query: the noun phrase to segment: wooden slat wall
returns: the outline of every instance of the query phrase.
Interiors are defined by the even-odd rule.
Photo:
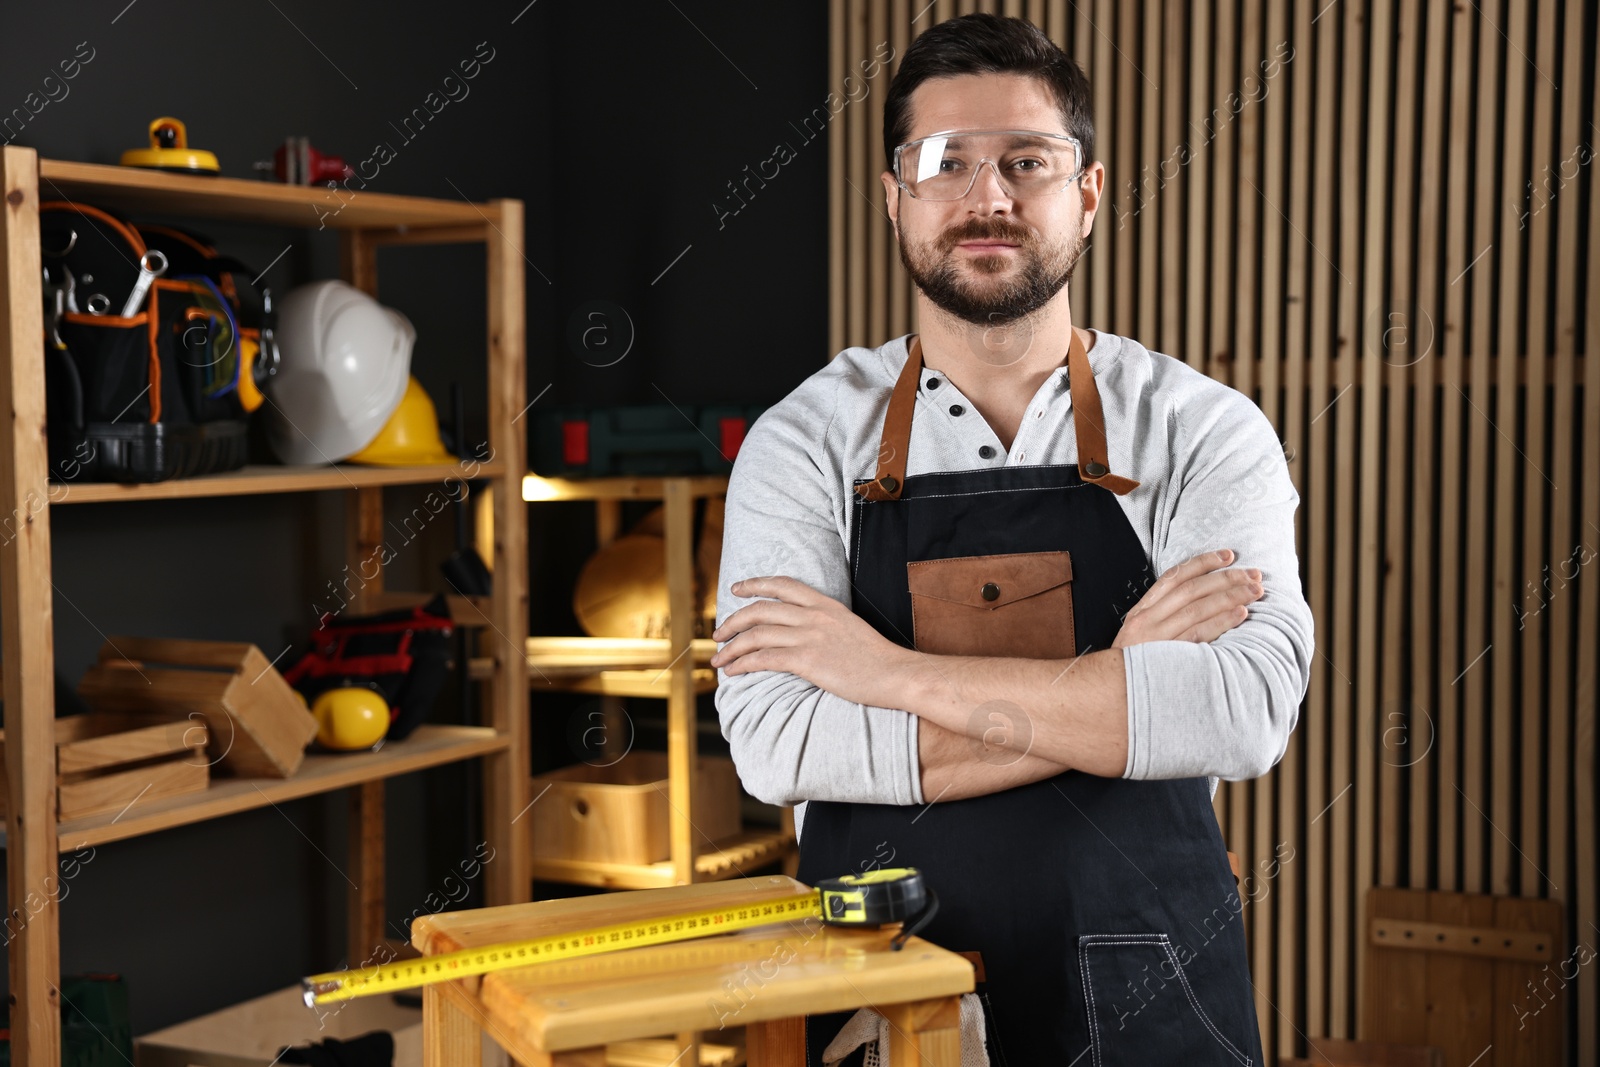
[[[1557,899],[1567,907],[1566,952],[1600,949],[1600,860],[1597,856],[1595,715],[1600,654],[1600,384],[1591,353],[1600,354],[1600,192],[1592,160],[1600,148],[1600,13],[1594,0],[1293,0],[934,0],[831,0],[833,84],[887,39],[898,57],[921,29],[981,9],[1031,18],[1083,66],[1094,86],[1098,157],[1108,166],[1108,193],[1072,294],[1079,322],[1137,338],[1247,392],[1279,429],[1299,492],[1302,577],[1317,620],[1318,653],[1300,724],[1283,761],[1268,777],[1219,789],[1216,808],[1226,838],[1255,877],[1246,914],[1264,1044],[1279,1055],[1305,1054],[1305,1036],[1359,1037],[1365,889],[1375,884]],[[877,343],[915,328],[914,302],[882,213],[882,80],[865,106],[847,107],[830,130],[832,220],[830,350]],[[1600,965],[1581,967],[1566,989],[1567,1064],[1600,1063]],[[1490,1050],[1479,1066],[1522,1061],[1510,1047]]]

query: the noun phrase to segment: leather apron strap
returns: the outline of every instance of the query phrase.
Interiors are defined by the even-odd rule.
[[[1120,496],[1125,495],[1141,483],[1134,480],[1113,474],[1110,470],[1104,417],[1097,385],[1094,378],[1088,356],[1077,330],[1073,328],[1069,348],[1068,369],[1077,445],[1079,474],[1085,480],[1101,486]]]
[[[914,336],[910,343],[907,360],[892,392],[884,421],[876,477],[872,481],[856,486],[856,492],[869,501],[898,500],[904,484],[912,421],[923,364],[919,337]]]
[[[1111,473],[1102,407],[1087,353],[1075,328],[1069,345],[1068,370],[1078,450],[1080,478],[1123,496],[1141,484],[1137,481]],[[923,367],[920,337],[911,338],[908,357],[892,392],[883,427],[875,479],[855,487],[855,491],[869,501],[898,500],[904,486],[912,421]]]

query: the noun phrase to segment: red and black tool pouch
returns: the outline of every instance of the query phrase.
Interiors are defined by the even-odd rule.
[[[422,607],[347,618],[325,613],[301,656],[283,672],[284,678],[310,702],[327,690],[349,686],[363,686],[379,690],[390,706],[391,719],[387,740],[402,740],[428,717],[451,668],[450,643],[453,625],[446,601],[441,594]]]

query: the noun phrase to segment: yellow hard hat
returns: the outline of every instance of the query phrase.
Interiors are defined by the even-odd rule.
[[[390,725],[390,710],[382,695],[371,689],[363,687],[343,687],[328,690],[319,695],[312,704],[311,711],[317,723],[317,739],[324,747],[341,750],[368,750],[384,738]]]
[[[458,463],[458,458],[445,450],[440,434],[435,406],[425,390],[413,375],[409,380],[404,394],[397,408],[373,440],[348,458],[349,462],[392,467]]]

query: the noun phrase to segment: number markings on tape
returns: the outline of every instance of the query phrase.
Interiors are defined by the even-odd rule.
[[[354,969],[313,975],[302,981],[307,1006],[418,987],[437,982],[629,948],[680,941],[806,917],[823,917],[820,898],[816,891],[742,906],[712,909],[578,931]]]

